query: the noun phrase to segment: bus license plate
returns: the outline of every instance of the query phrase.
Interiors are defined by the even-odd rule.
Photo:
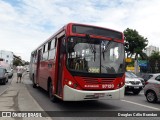
[[[105,93],[95,93],[94,96],[97,97],[104,97],[105,95]]]

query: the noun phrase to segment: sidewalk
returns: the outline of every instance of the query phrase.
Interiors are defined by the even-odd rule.
[[[21,83],[16,83],[16,74],[14,74],[13,78],[10,85],[9,86],[7,90],[8,91],[6,91],[1,95],[0,96],[0,111],[43,111],[43,110],[30,94],[27,89],[24,83],[23,82]],[[3,120],[17,120],[15,119],[22,120],[51,120],[51,118],[50,117],[36,118],[33,117],[27,118],[26,117],[22,118],[21,117],[15,118],[1,117],[0,119]],[[22,79],[27,79],[24,75],[24,78]]]

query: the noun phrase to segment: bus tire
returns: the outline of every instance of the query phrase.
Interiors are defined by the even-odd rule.
[[[57,102],[58,100],[58,98],[52,94],[53,85],[52,84],[50,80],[49,85],[49,90],[48,88],[49,96],[49,97],[52,102]]]
[[[36,88],[37,87],[34,80],[34,75],[32,76],[33,84],[33,88]]]
[[[36,88],[37,87],[36,84],[33,83],[33,88]]]

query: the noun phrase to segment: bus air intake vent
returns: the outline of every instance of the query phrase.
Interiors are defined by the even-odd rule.
[[[142,82],[138,81],[131,81],[129,82],[133,85],[138,85]]]
[[[116,79],[114,78],[92,78],[84,77],[82,78],[85,83],[88,84],[107,84],[111,83]]]

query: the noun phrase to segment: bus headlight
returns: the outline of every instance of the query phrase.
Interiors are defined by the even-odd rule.
[[[65,78],[65,83],[69,86],[75,89],[77,89],[78,85],[78,84],[73,81],[66,79]]]
[[[68,85],[71,86],[73,84],[72,81],[68,81]]]

